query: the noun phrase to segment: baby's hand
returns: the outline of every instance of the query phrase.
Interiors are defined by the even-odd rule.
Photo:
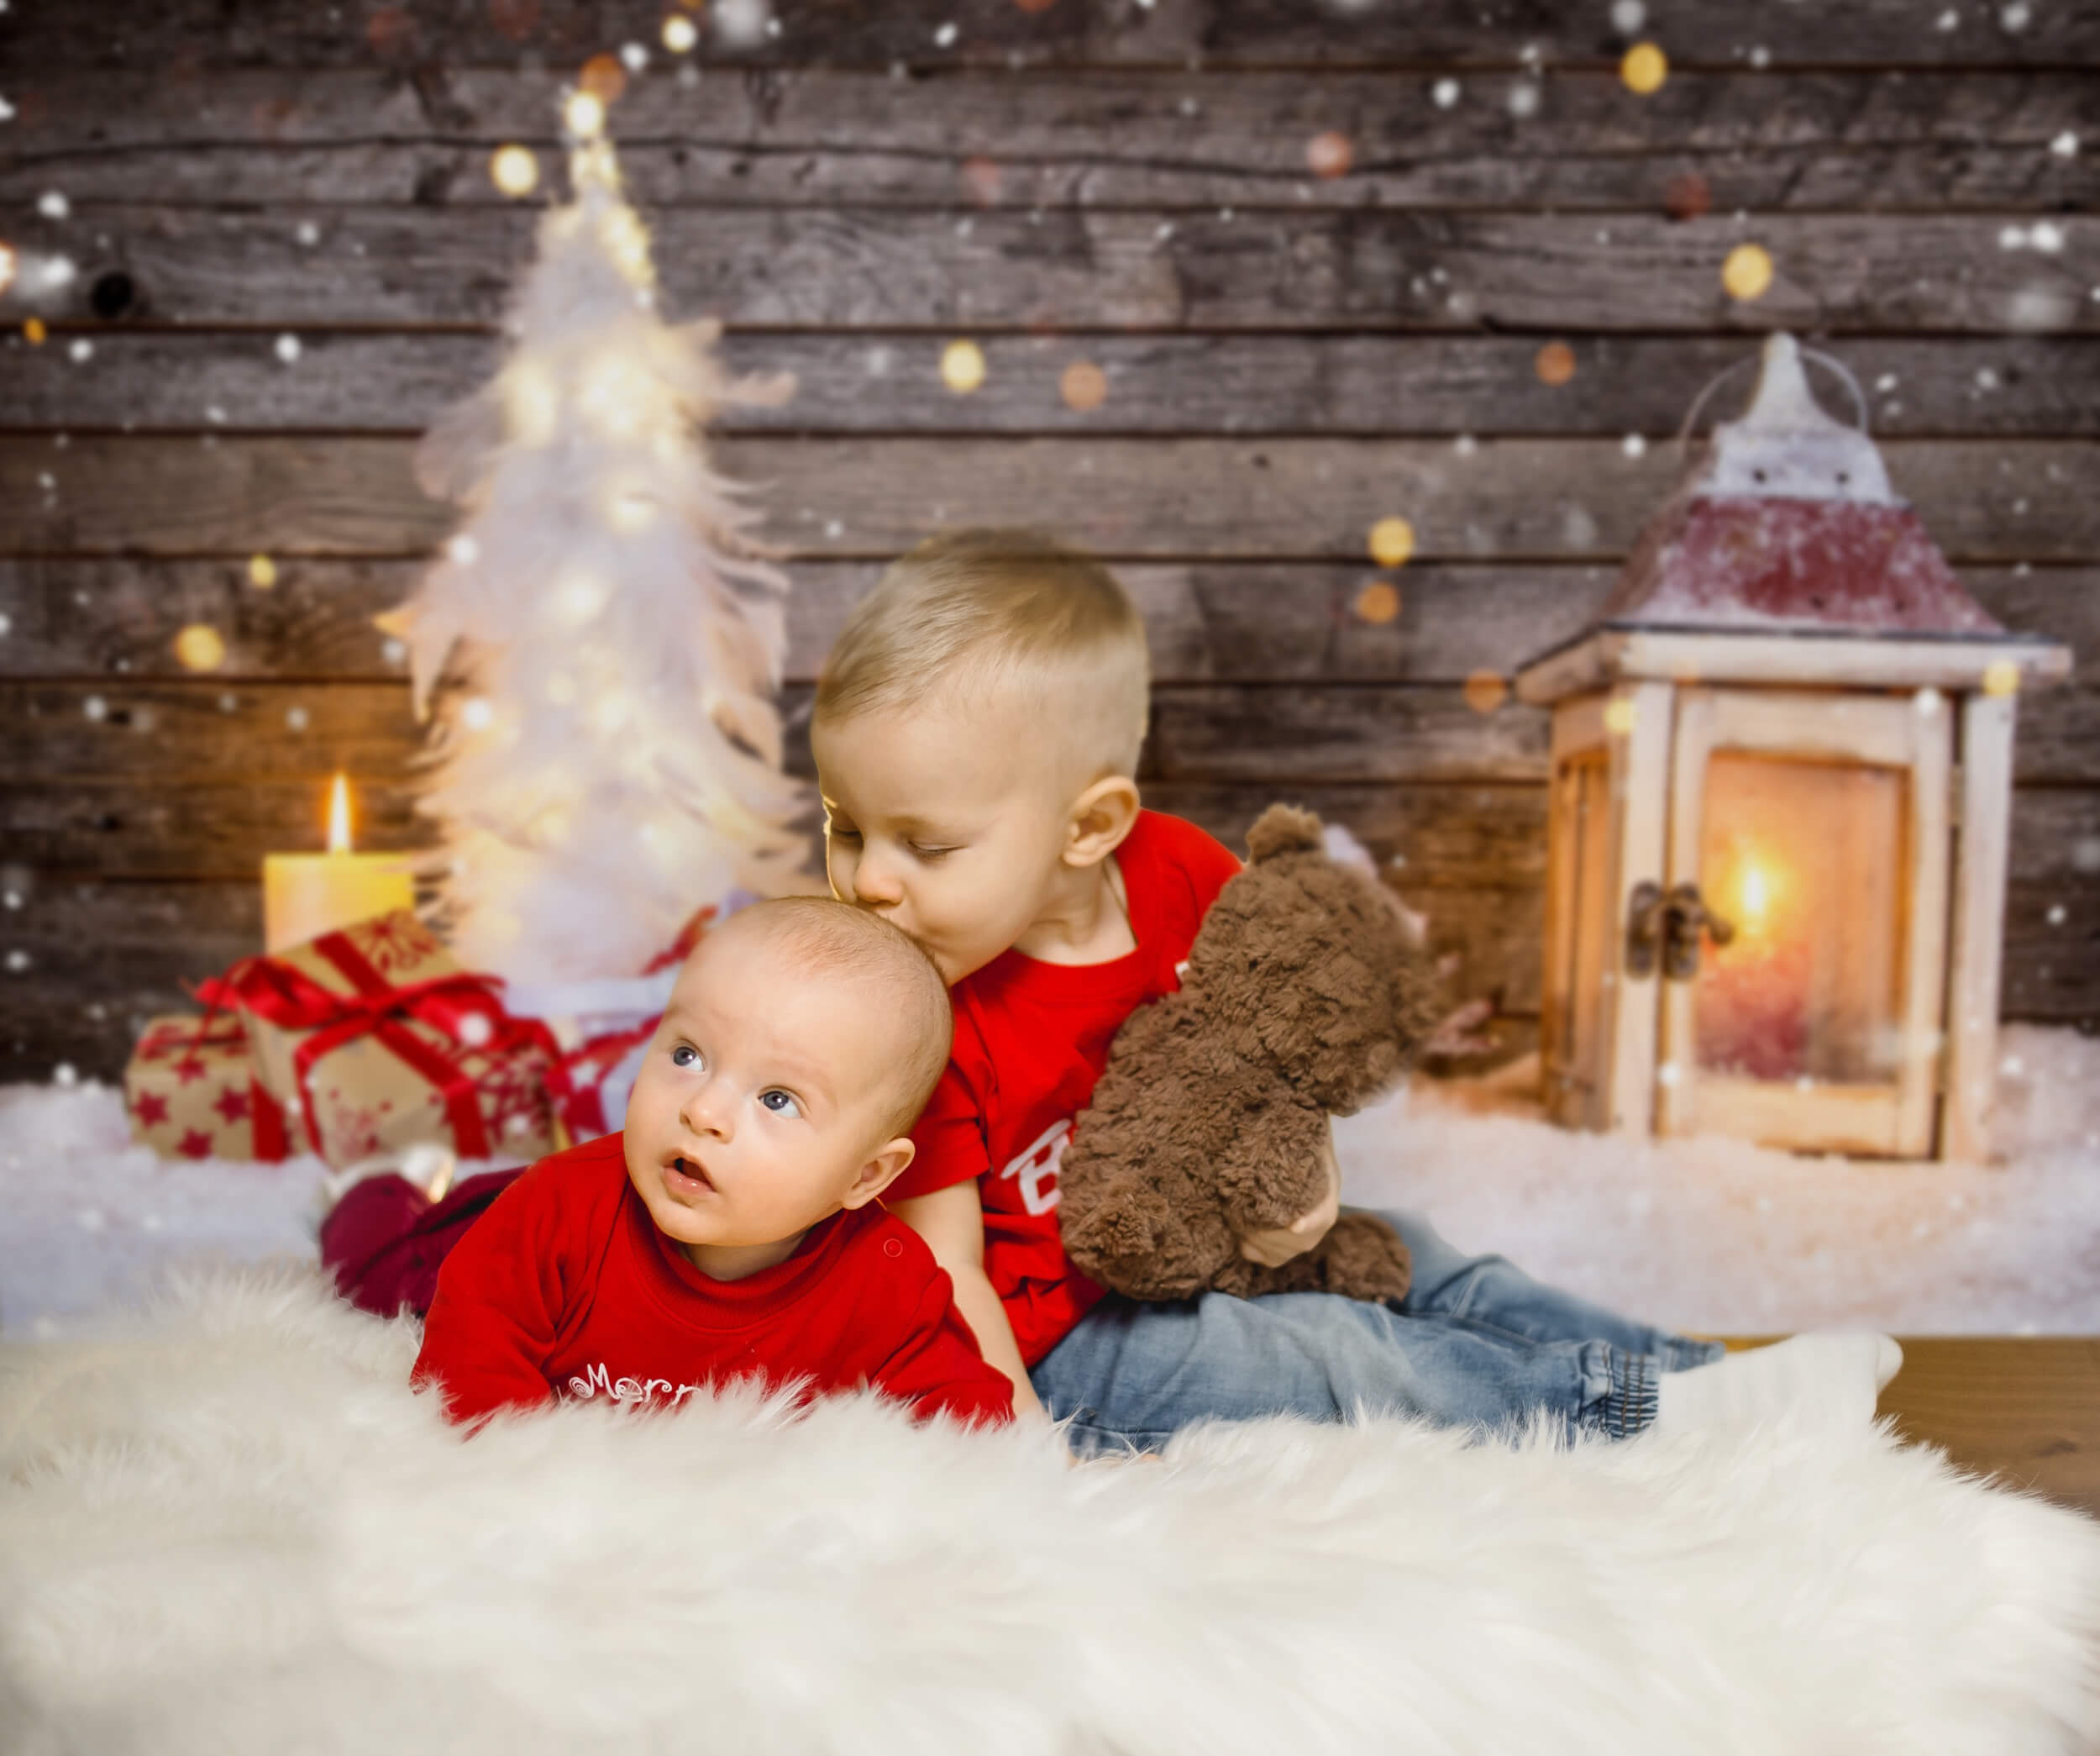
[[[1330,1125],[1322,1139],[1321,1157],[1326,1173],[1326,1191],[1315,1207],[1285,1228],[1254,1231],[1242,1234],[1239,1253],[1243,1259],[1263,1266],[1277,1267],[1316,1247],[1334,1224],[1339,1214],[1339,1171]]]

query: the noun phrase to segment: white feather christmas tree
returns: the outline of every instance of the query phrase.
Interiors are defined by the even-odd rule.
[[[658,313],[647,231],[622,194],[616,160],[592,99],[569,103],[572,199],[541,218],[537,256],[507,317],[507,354],[494,381],[442,418],[422,444],[417,467],[426,492],[463,503],[467,517],[407,603],[381,621],[408,645],[417,714],[437,704],[419,808],[444,824],[439,917],[463,962],[524,983],[633,975],[699,907],[738,888],[764,894],[798,887],[810,841],[788,826],[806,807],[806,788],[781,773],[781,728],[775,699],[783,657],[785,578],[745,534],[759,517],[707,464],[700,433],[723,404],[779,402],[793,392],[791,378],[728,380],[714,351],[719,323],[667,324]]]

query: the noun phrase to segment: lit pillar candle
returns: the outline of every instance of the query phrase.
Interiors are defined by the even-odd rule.
[[[321,854],[273,854],[265,856],[263,866],[265,952],[271,954],[354,923],[413,905],[414,895],[408,855],[352,853],[346,776],[335,776],[331,804],[328,851]]]

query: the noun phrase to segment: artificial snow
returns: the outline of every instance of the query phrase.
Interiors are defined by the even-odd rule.
[[[1500,1253],[1536,1276],[1638,1317],[1694,1333],[1752,1335],[1862,1323],[1897,1333],[2100,1334],[2100,1044],[2068,1030],[2010,1025],[2002,1032],[1996,1164],[1894,1163],[1789,1154],[1717,1137],[1667,1142],[1567,1132],[1546,1124],[1520,1078],[1416,1086],[1378,1108],[1335,1124],[1347,1201],[1422,1211],[1450,1242],[1471,1253]]]
[[[1863,1323],[1901,1334],[2008,1333],[2100,1334],[2100,1043],[2066,1030],[2013,1026],[2003,1032],[1998,1133],[2004,1161],[1987,1165],[1898,1165],[1784,1154],[1715,1138],[1665,1143],[1570,1133],[1544,1123],[1516,1069],[1489,1081],[1425,1083],[1335,1127],[1347,1201],[1420,1210],[1460,1249],[1504,1254],[1536,1276],[1647,1321],[1703,1333],[1755,1334]],[[312,1259],[325,1167],[310,1156],[278,1165],[162,1160],[130,1142],[120,1092],[90,1081],[73,1086],[0,1086],[0,1333],[55,1334],[97,1306],[136,1299],[176,1260]]]

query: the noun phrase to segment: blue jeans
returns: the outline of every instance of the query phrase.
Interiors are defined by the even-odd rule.
[[[1278,1294],[1247,1301],[1215,1292],[1178,1302],[1140,1303],[1113,1294],[1100,1302],[1031,1371],[1032,1382],[1053,1418],[1072,1417],[1067,1441],[1082,1456],[1128,1448],[1156,1450],[1179,1428],[1205,1418],[1235,1420],[1288,1413],[1321,1420],[1395,1412],[1486,1430],[1501,1429],[1545,1411],[1565,1419],[1567,1431],[1627,1437],[1653,1422],[1659,1375],[1709,1363],[1725,1352],[1721,1343],[1696,1341],[1638,1323],[1534,1280],[1499,1255],[1462,1256],[1416,1214],[1383,1212],[1413,1257],[1413,1285],[1398,1307],[1320,1293]]]

